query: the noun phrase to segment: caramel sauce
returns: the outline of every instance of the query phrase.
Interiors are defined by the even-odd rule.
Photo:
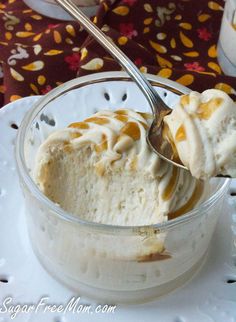
[[[126,115],[119,114],[115,116],[115,119],[120,120],[118,121],[125,122],[125,124],[128,120],[128,116]]]
[[[169,182],[164,191],[162,195],[163,200],[166,201],[170,199],[174,192],[176,185],[178,181],[179,173],[179,171],[177,167],[173,167],[172,175]]]
[[[117,142],[121,141],[124,137],[124,134],[120,134],[122,135],[118,135],[117,138]]]
[[[182,106],[189,105],[190,101],[189,95],[183,95],[182,97],[181,95],[180,102],[180,103]]]
[[[130,164],[130,167],[131,171],[136,171],[137,169],[137,167],[138,159],[136,155],[132,160]]]
[[[140,112],[136,112],[143,117],[143,118],[147,120],[152,119],[153,119],[153,117],[151,113]]]
[[[95,164],[94,168],[95,166],[95,170],[97,174],[97,175],[102,176],[104,175],[105,171],[104,165],[99,163],[97,164]]]
[[[171,255],[167,253],[160,253],[156,252],[158,253],[153,253],[146,255],[141,256],[137,258],[137,261],[140,262],[148,262],[164,260],[172,258],[171,257]]]
[[[181,207],[173,212],[169,213],[168,215],[168,219],[170,220],[178,217],[184,214],[193,209],[196,204],[199,200],[202,195],[204,187],[204,185],[202,181],[198,181],[195,188],[193,193],[189,200]]]
[[[167,124],[165,123],[164,122],[163,131],[163,139],[170,143],[172,150],[171,160],[173,160],[179,162],[179,158],[177,149],[173,138],[169,128]]]
[[[95,145],[95,151],[99,153],[104,151],[107,150],[108,146],[107,138],[106,135],[102,134],[102,142],[99,144]]]
[[[80,137],[83,135],[79,132],[74,132],[70,133],[70,135],[71,139],[75,139]]]
[[[179,142],[186,140],[186,138],[187,138],[185,129],[184,125],[181,125],[178,129],[175,135],[175,139],[178,143]]]
[[[66,141],[64,142],[63,143],[63,151],[67,153],[71,153],[73,150],[72,145],[68,142],[70,141]]]
[[[127,122],[127,124],[119,131],[123,134],[125,134],[129,136],[134,140],[139,140],[140,138],[140,130],[138,124],[134,122]]]
[[[209,120],[212,115],[220,106],[222,104],[223,100],[222,98],[214,98],[205,103],[201,103],[198,108],[196,117],[197,116],[200,119]]]
[[[209,102],[199,104],[199,106],[197,112],[194,116],[199,118],[200,119],[208,120],[217,109],[219,108],[223,101],[223,99],[218,97],[219,98],[213,98],[208,101]],[[189,95],[185,95],[181,96],[180,102],[182,106],[185,106],[190,104],[190,99]]]
[[[76,123],[72,123],[67,127],[72,128],[87,129],[89,128],[89,125],[87,123],[83,122],[74,122]]]
[[[128,114],[128,111],[126,110],[120,109],[122,110],[116,110],[115,113],[121,115],[119,114],[126,115]]]
[[[141,123],[144,128],[147,129],[149,128],[149,126],[143,122],[141,121],[137,121],[140,123]]]
[[[116,142],[120,142],[120,141],[124,140],[124,143],[120,148],[119,150],[116,146],[116,152],[122,154],[122,153],[130,148],[131,144],[129,141],[127,144],[127,136],[125,134],[121,134],[117,136],[116,141]],[[130,139],[132,143],[132,138],[130,138]]]
[[[110,122],[109,121],[107,118],[99,117],[91,117],[87,119],[86,118],[85,122],[89,122],[94,123],[100,125],[106,124]]]

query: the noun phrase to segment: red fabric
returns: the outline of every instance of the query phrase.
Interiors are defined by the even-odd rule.
[[[108,0],[102,1],[95,18],[96,23],[106,32],[135,63],[141,71],[169,78],[189,87],[193,90],[202,91],[208,88],[219,88],[228,92],[236,100],[236,78],[224,75],[218,65],[216,48],[224,4],[223,0],[210,1],[204,0],[117,0],[112,6]],[[120,66],[74,21],[64,22],[45,17],[35,12],[26,6],[22,0],[1,0],[0,5],[0,59],[1,63],[0,74],[0,106],[21,97],[38,94],[44,94],[58,85],[77,76],[98,72],[114,70],[121,70]]]

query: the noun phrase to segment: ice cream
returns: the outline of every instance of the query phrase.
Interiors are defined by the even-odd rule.
[[[189,172],[177,168],[159,158],[149,147],[146,141],[147,131],[152,121],[151,115],[130,110],[118,110],[116,111],[100,111],[84,121],[70,124],[67,128],[57,131],[50,135],[40,147],[37,154],[34,176],[36,182],[45,195],[64,209],[86,220],[111,225],[126,225],[130,226],[145,225],[161,223],[185,213],[194,207],[202,200],[204,193],[204,188],[202,183],[191,176]]]
[[[211,89],[200,93],[194,91],[187,95],[182,96],[172,113],[164,118],[168,140],[176,147],[179,157],[182,162],[190,171],[194,177],[206,179],[221,174],[236,177],[236,105],[230,97],[225,93],[219,90]]]

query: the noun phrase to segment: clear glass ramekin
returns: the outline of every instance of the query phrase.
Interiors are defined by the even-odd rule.
[[[57,129],[66,127],[70,123],[83,119],[100,109],[131,108],[143,111],[150,111],[147,103],[137,87],[125,73],[114,72],[91,75],[75,79],[62,85],[41,98],[32,108],[25,117],[19,130],[16,145],[16,155],[18,171],[22,188],[24,192],[28,229],[33,248],[43,266],[56,278],[81,294],[107,302],[126,303],[135,303],[147,301],[161,295],[165,294],[186,282],[203,264],[208,247],[224,202],[224,198],[228,190],[229,180],[213,179],[210,183],[209,198],[195,209],[177,218],[161,224],[146,226],[135,227],[112,226],[85,221],[65,211],[44,196],[32,179],[32,172],[35,154],[39,145],[49,134]],[[185,87],[164,79],[149,75],[149,79],[169,106],[173,106],[180,94],[188,91]],[[160,244],[164,242],[164,250],[160,251]]]

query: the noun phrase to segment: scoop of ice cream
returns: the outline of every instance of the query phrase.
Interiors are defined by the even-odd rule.
[[[187,95],[182,96],[179,102],[174,109],[172,113],[165,117],[164,121],[168,129],[168,138],[176,147],[179,157],[184,165],[191,171],[192,175],[198,178],[206,178],[213,177],[219,174],[228,175],[236,178],[236,105],[228,95],[220,90],[210,89],[200,93],[194,91]]]
[[[57,131],[49,136],[45,142],[39,148],[37,156],[34,176],[37,183],[45,195],[67,211],[87,220],[100,223],[115,225],[146,225],[160,223],[180,215],[193,208],[200,200],[203,195],[203,187],[202,183],[193,178],[190,173],[173,166],[159,158],[149,147],[146,141],[147,130],[151,124],[152,118],[150,114],[135,112],[131,110],[118,110],[116,111],[102,111],[83,121],[71,124],[68,128]]]

